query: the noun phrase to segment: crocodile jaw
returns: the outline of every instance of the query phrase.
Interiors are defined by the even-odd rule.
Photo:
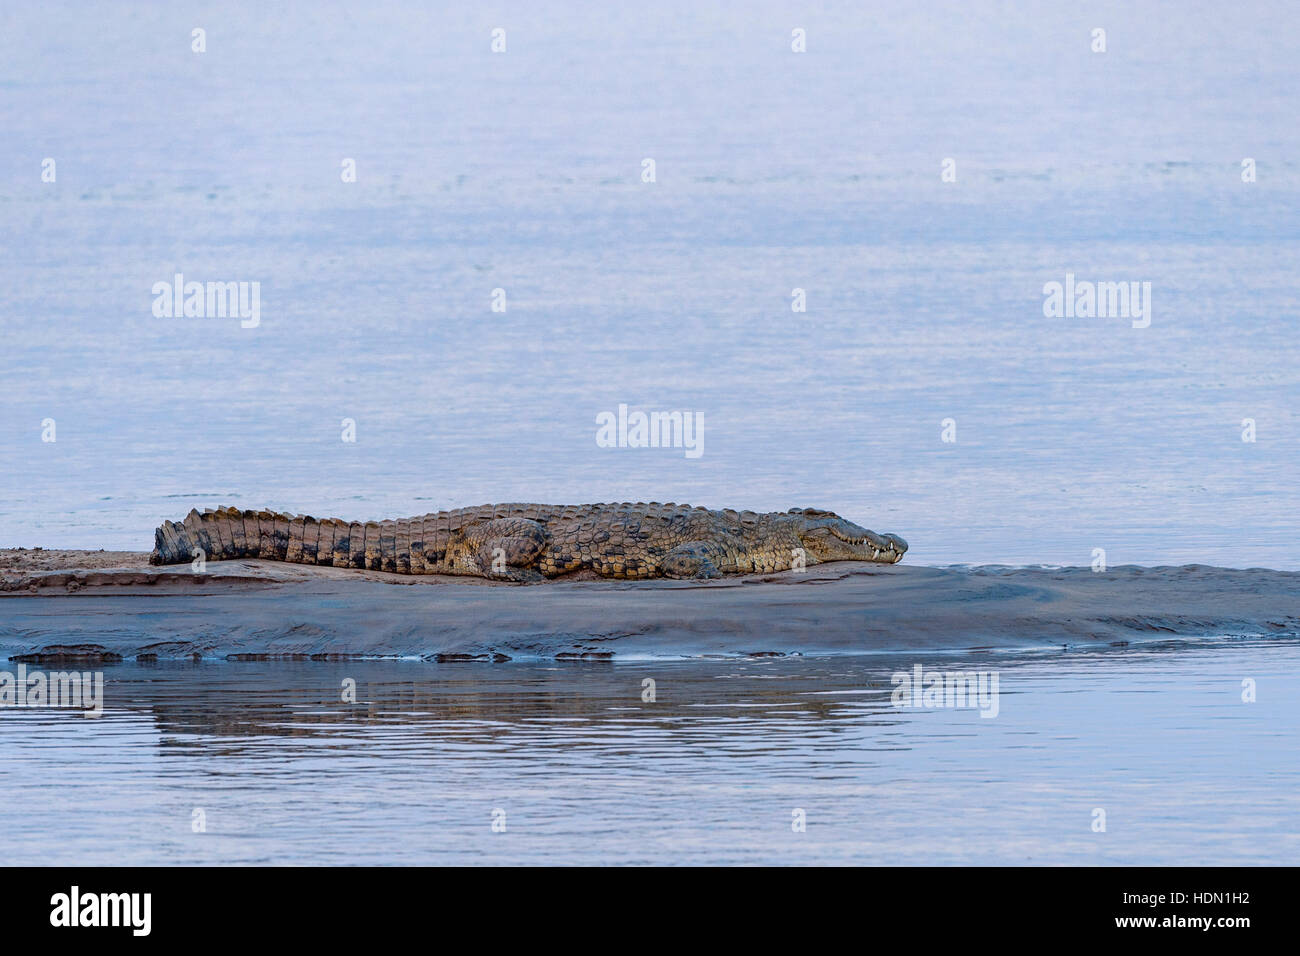
[[[806,550],[822,562],[852,560],[882,563],[897,563],[909,547],[902,538],[893,534],[878,534],[832,513],[809,509],[795,519],[799,522],[796,530]]]

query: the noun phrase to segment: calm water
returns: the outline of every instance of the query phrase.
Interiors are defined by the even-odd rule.
[[[0,831],[41,836],[12,842],[6,863],[623,863],[1124,864],[1294,863],[1300,851],[1300,770],[1290,718],[1300,687],[1300,642],[1229,641],[1076,654],[703,661],[612,665],[236,664],[110,668],[105,716],[97,720],[51,711],[0,711]],[[890,675],[914,666],[998,672],[998,716],[984,719],[977,710],[894,708]],[[344,679],[357,681],[357,704],[339,703]],[[1241,702],[1244,678],[1256,681],[1257,702]],[[654,679],[657,701],[642,702],[644,679]],[[1091,830],[1097,808],[1106,810],[1106,833]],[[194,810],[204,810],[207,832],[193,833]],[[791,829],[797,808],[806,816],[806,832]],[[492,830],[495,811],[504,811],[504,833]]]
[[[966,4],[712,5],[670,0],[640,6],[369,4],[5,4],[0,25],[0,544],[147,549],[158,520],[224,502],[361,520],[494,501],[670,500],[767,510],[819,505],[908,538],[914,563],[1087,564],[1100,546],[1110,563],[1300,567],[1300,343],[1300,123],[1299,8],[1289,3]],[[889,665],[868,658],[600,666],[235,665],[112,668],[108,717],[0,712],[0,829],[26,835],[6,862],[1295,862],[1297,646],[1233,643],[1180,651],[1002,659],[1002,714],[896,711],[887,705]],[[596,447],[595,416],[619,406],[703,413],[705,453]],[[1042,286],[1065,277],[1152,283],[1152,322],[1044,318]],[[152,287],[179,272],[191,280],[260,282],[261,321],[154,317]],[[365,705],[335,703],[344,676],[359,680]],[[659,703],[640,703],[641,677],[659,680]],[[1258,703],[1240,703],[1242,678],[1259,680]],[[1094,807],[1108,810],[1108,833],[1090,831]],[[1089,50],[1095,26],[1107,29],[1107,53]],[[793,28],[807,30],[808,52],[790,52]],[[206,809],[207,833],[190,832],[193,808]],[[1256,160],[1258,182],[1241,182],[1242,158]],[[489,52],[496,26],[506,29],[507,52]],[[807,832],[790,832],[795,807],[807,811]],[[807,312],[791,312],[792,289],[806,290]],[[206,29],[207,52],[191,51],[193,28]],[[506,810],[506,833],[491,832],[492,809]],[[341,182],[342,160],[356,160],[357,182]]]
[[[473,6],[374,3],[364,10],[314,2],[209,6],[6,4],[0,26],[0,544],[147,548],[159,519],[220,502],[367,519],[496,500],[670,500],[767,510],[819,505],[908,537],[916,563],[1088,563],[1099,546],[1112,564],[1193,562],[1297,568],[1300,377],[1295,276],[1300,272],[1300,65],[1293,42],[1300,12],[1290,3],[1102,4],[839,4],[817,13],[766,3],[725,8],[680,1],[601,11],[569,4]],[[1134,330],[1127,319],[1044,319],[1041,287],[1070,271],[1090,280],[1152,282],[1152,326]],[[620,404],[703,413],[705,453],[596,447],[595,416]],[[260,281],[262,322],[154,318],[152,286],[180,271],[193,281]],[[1107,53],[1090,52],[1092,27],[1108,29]],[[790,52],[793,28],[807,30],[808,53]],[[507,52],[489,52],[494,26],[506,28]],[[1241,158],[1256,159],[1258,182],[1241,182]],[[207,29],[207,52],[191,52],[192,28]],[[957,182],[940,182],[943,158],[957,160]],[[793,288],[806,289],[808,312],[791,312]],[[506,289],[508,312],[489,310],[494,288]],[[342,159],[356,159],[357,182],[341,182]],[[56,159],[56,182],[40,182],[43,158]],[[943,419],[955,419],[957,443],[940,441]],[[1242,419],[1256,420],[1257,442],[1241,441]],[[656,160],[656,183],[640,182],[645,157]],[[356,443],[341,441],[343,419],[356,421]],[[44,419],[56,421],[56,442],[41,442]]]

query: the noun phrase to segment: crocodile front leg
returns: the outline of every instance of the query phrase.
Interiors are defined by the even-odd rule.
[[[448,549],[448,562],[454,573],[474,575],[500,580],[523,582],[541,580],[543,575],[532,566],[547,543],[547,533],[540,523],[524,518],[499,518],[472,525],[463,531],[458,541]]]
[[[681,544],[669,551],[660,562],[660,566],[665,576],[672,578],[715,578],[723,576],[719,566],[724,563],[725,553],[723,548],[711,542],[701,541],[694,541]]]

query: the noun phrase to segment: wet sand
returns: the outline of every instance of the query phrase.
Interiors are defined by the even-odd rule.
[[[149,552],[47,549],[38,547],[0,549],[0,582],[20,580],[25,574],[36,572],[99,569],[127,569],[148,568]]]
[[[363,656],[459,660],[654,658],[718,655],[814,655],[1005,648],[1024,649],[1238,635],[1283,636],[1300,634],[1300,573],[1204,566],[1087,568],[947,568],[839,563],[793,572],[700,582],[568,580],[521,586],[470,578],[410,576],[259,561],[210,562],[201,574],[187,566],[151,567],[143,553],[0,551],[0,657],[36,662],[177,659],[336,659]]]

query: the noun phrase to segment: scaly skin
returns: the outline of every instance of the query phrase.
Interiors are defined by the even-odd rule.
[[[362,523],[229,508],[190,513],[181,523],[166,521],[157,530],[151,564],[189,563],[200,551],[207,560],[257,558],[414,574],[471,575],[510,581],[534,581],[587,570],[611,579],[708,578],[729,574],[783,571],[796,566],[843,560],[896,563],[908,545],[894,534],[878,535],[825,510],[795,509],[781,514],[713,510],[669,503],[619,503],[558,506],[535,504],[500,504],[432,513],[412,518]]]

